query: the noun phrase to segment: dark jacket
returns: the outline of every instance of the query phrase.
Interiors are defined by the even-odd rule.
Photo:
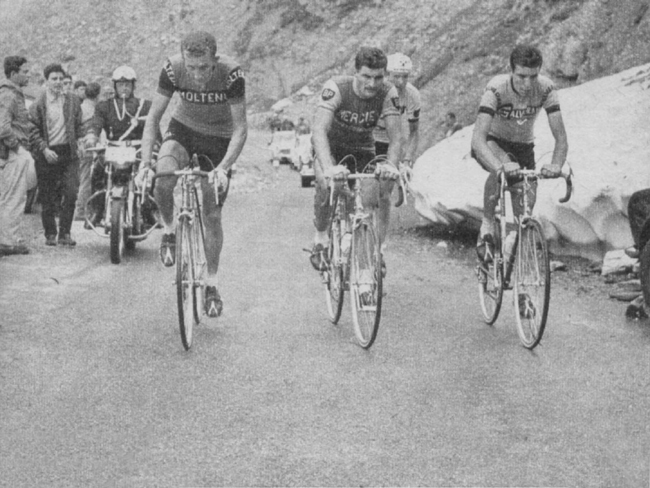
[[[147,100],[142,100],[142,106],[139,111],[141,99],[134,97],[125,100],[125,108],[122,100],[114,98],[99,102],[96,106],[93,118],[86,133],[92,133],[99,137],[103,129],[106,133],[107,140],[118,140],[129,128],[133,117],[138,117],[138,126],[133,129],[125,139],[128,140],[138,140],[142,139],[145,120],[140,118],[147,115],[151,106],[151,101]],[[123,112],[126,107],[126,113]]]
[[[45,89],[37,98],[31,106],[29,110],[30,116],[33,126],[30,136],[30,145],[35,158],[44,159],[43,151],[49,147],[47,123],[47,114],[46,91]],[[71,94],[64,94],[64,100],[63,109],[66,133],[71,149],[71,155],[74,159],[78,159],[77,148],[77,139],[82,136],[82,120],[80,102],[79,98]]]
[[[26,106],[25,102],[25,98],[21,88],[10,80],[7,80],[0,84],[0,159],[7,159],[9,148],[15,148],[17,142],[24,147],[29,148],[28,142],[32,126]]]

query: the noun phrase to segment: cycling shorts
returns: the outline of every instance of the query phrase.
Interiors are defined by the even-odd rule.
[[[523,143],[511,142],[488,135],[487,138],[488,141],[493,141],[508,154],[513,162],[519,163],[520,167],[524,169],[535,169],[534,143]],[[484,170],[489,171],[488,166],[481,161],[473,149],[472,148],[471,155],[481,166]]]
[[[387,143],[379,141],[375,141],[375,151],[377,155],[387,155],[389,146],[389,143]]]
[[[332,146],[330,149],[333,159],[337,164],[345,157],[349,155],[353,155],[355,159],[349,158],[345,161],[345,165],[351,173],[361,173],[366,169],[366,172],[370,172],[374,171],[374,166],[366,168],[369,162],[375,157],[375,152],[370,150],[352,150],[348,148]]]
[[[163,138],[163,143],[169,140],[173,140],[179,143],[187,152],[190,157],[194,154],[207,156],[210,161],[203,157],[199,157],[200,169],[204,171],[210,171],[217,167],[223,159],[227,151],[231,139],[214,136],[209,136],[195,131],[173,118],[172,118],[166,131]]]

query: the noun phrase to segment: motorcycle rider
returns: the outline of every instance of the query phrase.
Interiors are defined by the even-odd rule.
[[[104,131],[108,141],[141,140],[147,115],[151,106],[151,100],[138,98],[134,95],[137,78],[135,70],[129,66],[123,65],[115,69],[112,75],[114,91],[114,97],[100,102],[96,105],[95,112],[86,134],[85,141],[85,147],[92,147],[97,145],[102,131]],[[91,181],[92,194],[106,187],[104,162],[100,161],[93,169]],[[104,200],[100,198],[94,198],[91,202],[92,225],[97,225],[103,217],[104,211]],[[143,212],[148,223],[155,224],[151,208],[143,208]],[[157,136],[158,143],[162,138],[159,129]]]

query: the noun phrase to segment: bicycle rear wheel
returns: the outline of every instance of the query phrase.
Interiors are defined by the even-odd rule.
[[[360,346],[367,349],[372,345],[376,338],[381,316],[382,290],[381,254],[379,242],[374,225],[367,221],[362,221],[353,231],[352,245],[350,259],[350,278],[351,308],[354,327],[357,340]]]
[[[330,226],[329,237],[329,247],[327,253],[327,267],[321,274],[325,289],[325,294],[327,307],[330,320],[333,324],[337,324],[341,316],[344,298],[344,273],[341,250],[341,221],[339,215],[335,215]]]
[[[195,279],[194,272],[194,262],[191,233],[193,232],[191,223],[188,216],[180,216],[176,232],[176,268],[177,274],[176,278],[178,314],[181,340],[185,349],[189,350],[192,344],[193,336],[193,328],[195,324],[196,292],[194,284]]]
[[[495,225],[495,240],[493,254],[491,259],[481,261],[477,267],[478,287],[480,302],[484,320],[488,325],[492,325],[497,320],[502,304],[504,288],[502,261],[500,249],[499,227]]]
[[[516,259],[514,287],[514,302],[517,327],[521,342],[526,348],[531,349],[538,345],[544,332],[547,318],[550,296],[550,270],[547,244],[540,225],[537,221],[530,219],[527,223],[520,227],[519,243]]]

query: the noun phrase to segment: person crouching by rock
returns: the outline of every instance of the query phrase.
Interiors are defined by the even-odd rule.
[[[34,125],[30,137],[32,152],[35,157],[38,186],[42,208],[42,220],[47,246],[58,245],[75,246],[76,242],[71,236],[71,231],[79,185],[79,160],[77,148],[77,140],[82,134],[82,115],[79,98],[63,90],[65,72],[60,64],[50,64],[44,68],[44,76],[46,80],[46,88],[30,107],[30,115]],[[56,222],[57,202],[61,202],[58,227]]]

